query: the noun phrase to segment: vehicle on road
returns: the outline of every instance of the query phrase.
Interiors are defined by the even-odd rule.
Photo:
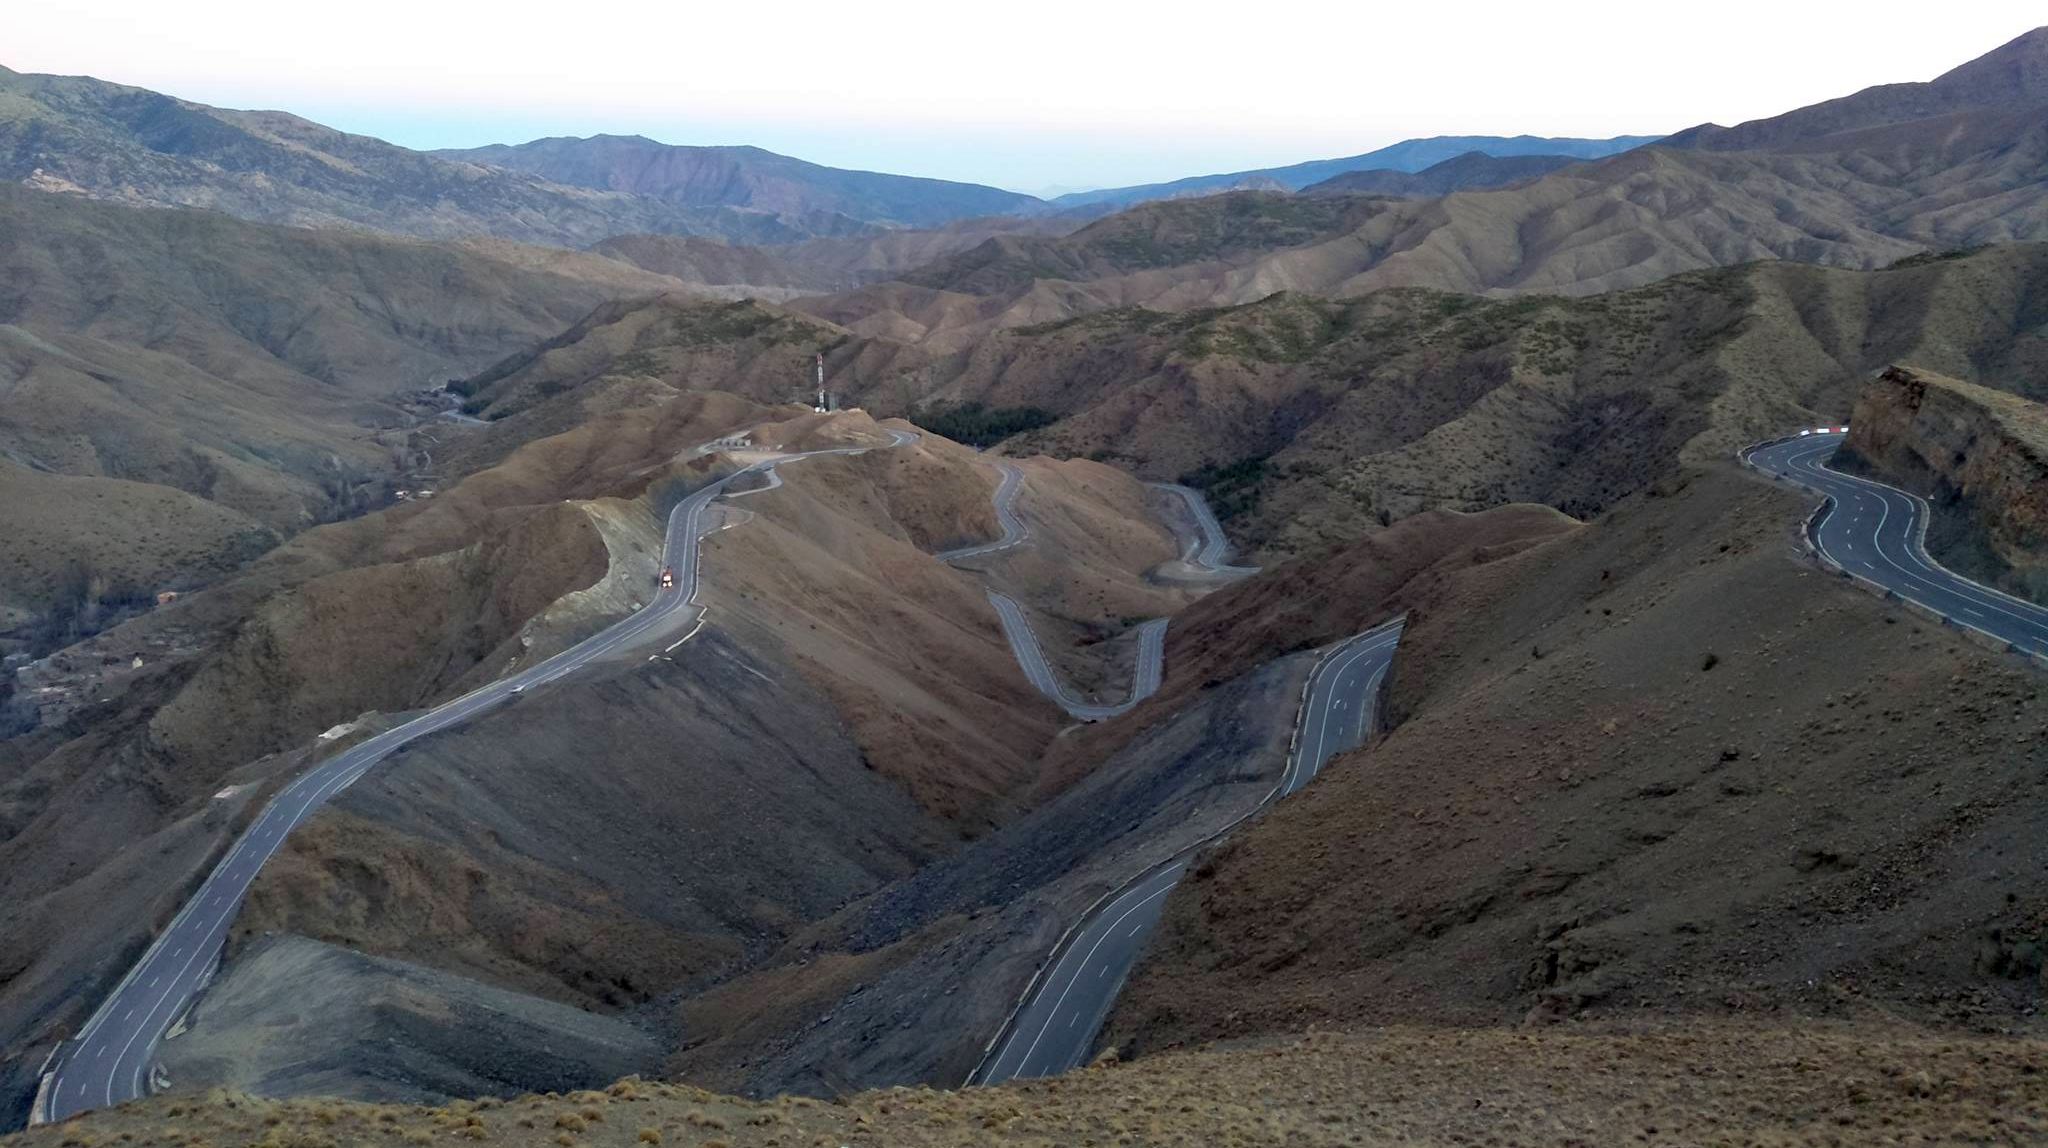
[[[665,590],[675,588],[675,579],[673,569],[665,566],[661,571],[659,577],[659,587]]]

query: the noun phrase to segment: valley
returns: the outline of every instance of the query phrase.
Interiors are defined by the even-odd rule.
[[[1614,136],[1436,134],[1351,155],[1059,194],[813,163],[759,147],[672,143],[625,131],[419,148],[94,78],[0,71],[0,1102],[11,1145],[504,1141],[517,1144],[2031,1142],[2048,1126],[2040,790],[2048,732],[2043,453],[2048,414],[2048,28],[1960,65],[1748,122]]]

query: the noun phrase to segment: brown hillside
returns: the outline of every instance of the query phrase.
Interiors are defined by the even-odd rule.
[[[2048,317],[2048,245],[2012,245],[1954,259],[1915,260],[1883,272],[1853,273],[1779,263],[1681,276],[1637,290],[1579,299],[1538,296],[1493,302],[1420,291],[1386,291],[1337,302],[1287,294],[1238,308],[1171,315],[1132,309],[1000,333],[934,369],[929,404],[977,401],[992,407],[1040,407],[1064,417],[1005,443],[1006,451],[1102,456],[1156,478],[1184,476],[1205,487],[1235,536],[1268,554],[1304,553],[1424,508],[1474,510],[1514,501],[1546,503],[1585,518],[1668,472],[1676,459],[1717,457],[1794,424],[1845,417],[1868,371],[1900,358],[2024,393],[2048,365],[2048,344],[2034,334]]]
[[[2042,833],[2039,791],[2048,719],[2039,675],[1794,560],[1795,528],[1810,502],[1723,464],[1665,483],[1587,527],[1446,581],[1412,609],[1385,703],[1393,731],[1367,750],[1338,759],[1311,787],[1220,848],[1171,899],[1162,928],[1112,1018],[1113,1040],[1141,1051],[1217,1039],[1376,1023],[1507,1023],[1564,1017],[1907,1016],[1942,1025],[2029,1032],[2039,998],[2030,950],[2048,914],[2040,883],[2013,865]]]

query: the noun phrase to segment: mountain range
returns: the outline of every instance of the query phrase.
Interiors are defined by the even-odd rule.
[[[543,1096],[437,1114],[444,1134],[506,1142],[692,1142],[716,1130],[703,1110],[636,1133],[657,1073],[759,1094],[959,1081],[1086,907],[1272,791],[1321,650],[1405,612],[1383,709],[1349,711],[1385,736],[1195,858],[1109,1023],[1122,1052],[1247,1037],[1270,1062],[1309,1024],[1465,1025],[1542,1041],[1538,1022],[1585,1013],[1567,1032],[1587,1064],[1657,1024],[1772,1024],[1751,1062],[1796,1063],[1783,1033],[1879,1020],[2040,1034],[2038,966],[2011,975],[2048,902],[2012,861],[2042,836],[2040,695],[2033,669],[1795,559],[1807,497],[1738,472],[1736,447],[1847,414],[1873,370],[1902,359],[2036,401],[2048,388],[2048,30],[1921,84],[1884,86],[1755,123],[1604,142],[1450,136],[1345,159],[1128,189],[1080,204],[618,135],[423,154],[273,112],[225,111],[95,80],[0,73],[0,756],[0,1112],[24,1110],[40,1072],[259,808],[309,765],[600,631],[652,602],[678,504],[703,510],[701,627],[642,639],[406,746],[290,833],[233,917],[226,959],[159,1059],[177,1092],[64,1126],[101,1144],[171,1100],[239,1114],[253,1143],[263,1095],[568,1094],[540,1129]],[[1029,678],[989,592],[1014,598],[1052,674],[1105,705],[1143,676],[1147,619],[1170,618],[1156,692],[1113,720],[1077,724]],[[1156,1127],[1032,1123],[1058,1084],[1004,1089],[989,1134],[1143,1142]],[[1249,565],[1190,574],[1190,506],[1152,483],[1195,487]],[[1864,1069],[1842,1050],[1813,1119],[1850,1141]],[[1349,1139],[1364,1105],[1338,1080],[1314,1125]],[[1889,1071],[1875,1090],[1939,1111],[1948,1086]],[[816,1105],[725,1134],[764,1148]],[[808,409],[814,362],[842,408]],[[769,451],[831,452],[760,472]],[[1199,1109],[1207,1085],[1161,1102]]]
[[[1149,200],[1238,189],[1270,189],[1299,190],[1349,172],[1366,171],[1416,173],[1472,152],[1495,157],[1558,156],[1587,160],[1612,155],[1656,141],[1657,136],[1622,136],[1604,139],[1520,136],[1507,137],[1485,136],[1443,136],[1409,140],[1350,157],[1304,162],[1285,166],[1192,177],[1161,183],[1073,193],[1052,200],[1054,207],[1127,206]]]
[[[1129,203],[1250,185],[1295,189],[1339,173],[1371,167],[1411,172],[1462,154],[1599,156],[1644,142],[1644,137],[1602,141],[1458,137],[1411,141],[1346,159],[1068,196],[1050,201],[976,184],[831,168],[752,147],[678,146],[634,136],[551,137],[520,144],[421,152],[323,126],[285,112],[223,109],[89,77],[23,74],[0,67],[0,180],[134,205],[200,207],[256,221],[307,227],[348,227],[439,239],[488,236],[530,243],[583,247],[623,233],[675,234],[757,246],[943,225],[984,216],[1080,214],[1081,220]]]

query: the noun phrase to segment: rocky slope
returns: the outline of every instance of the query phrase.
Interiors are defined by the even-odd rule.
[[[1946,565],[2042,601],[2048,601],[2048,409],[2037,402],[1912,367],[1892,366],[1868,384],[1857,401],[1836,466],[1864,470],[1884,481],[1926,494],[1936,514],[1927,538],[1930,550]]]
[[[1172,897],[1159,933],[1112,1018],[1111,1041],[1139,1053],[1212,1040],[1386,1023],[1505,1025],[1582,1018],[1901,1017],[1973,1031],[2039,1032],[2039,938],[2048,910],[2041,881],[2015,862],[2041,834],[2041,765],[2048,750],[2048,697],[2039,674],[1796,561],[1793,540],[1809,501],[1720,463],[1662,483],[1587,526],[1483,566],[1451,573],[1414,598],[1388,691],[1385,734],[1374,746],[1334,761],[1310,788],[1219,848]]]

